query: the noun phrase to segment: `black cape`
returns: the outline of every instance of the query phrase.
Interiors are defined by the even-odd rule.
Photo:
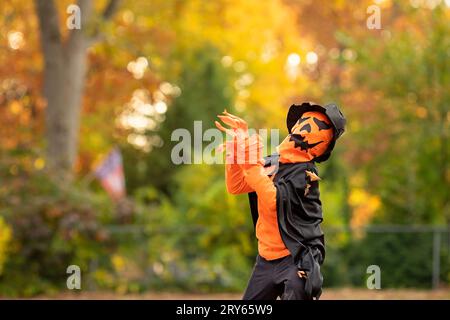
[[[318,174],[314,162],[293,163],[285,164],[278,161],[279,155],[273,155],[265,158],[265,167],[274,166],[274,170],[268,176],[275,174],[274,183],[277,190],[277,213],[279,230],[283,241],[299,269],[306,272],[307,276],[305,287],[306,295],[311,299],[320,297],[323,280],[320,270],[320,266],[323,262],[325,255],[324,236],[319,224],[323,221],[318,181],[310,181],[306,174],[307,170]],[[258,215],[257,194],[253,192],[249,194],[250,206],[254,225],[256,226]],[[309,191],[305,194],[306,184],[310,184]]]

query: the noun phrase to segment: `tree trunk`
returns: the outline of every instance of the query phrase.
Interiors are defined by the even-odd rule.
[[[44,80],[45,86],[45,96],[47,100],[46,123],[47,157],[47,162],[48,168],[57,174],[66,175],[71,172],[77,153],[79,122],[81,110],[81,99],[82,99],[86,65],[86,57],[84,45],[81,43],[74,47],[65,47],[60,58],[46,65]]]

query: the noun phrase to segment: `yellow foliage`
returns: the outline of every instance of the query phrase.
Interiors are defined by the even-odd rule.
[[[8,250],[9,244],[12,238],[12,231],[10,227],[5,223],[3,218],[1,216],[0,218],[0,275],[2,274],[3,266],[6,261],[7,257]]]
[[[381,201],[379,197],[375,195],[370,194],[361,188],[353,188],[350,193],[348,200],[349,204],[352,209],[352,217],[350,222],[351,228],[358,229],[367,225],[368,225],[378,209],[379,209],[381,205]]]
[[[119,272],[123,270],[125,266],[125,261],[124,257],[116,254],[112,256],[111,260],[115,270]]]
[[[282,127],[287,110],[289,106],[290,98],[305,90],[311,92],[317,89],[315,84],[300,72],[296,81],[292,81],[285,72],[286,60],[290,53],[296,53],[304,60],[307,51],[312,49],[310,39],[299,31],[296,14],[294,10],[281,0],[266,0],[262,6],[260,0],[231,0],[225,3],[219,2],[208,2],[197,0],[184,2],[183,12],[177,18],[179,36],[177,45],[181,48],[188,48],[201,39],[207,43],[212,43],[222,51],[226,59],[222,61],[225,67],[233,69],[239,76],[235,83],[235,88],[238,92],[238,96],[235,102],[235,109],[242,112],[246,110],[246,115],[259,114],[261,109],[266,113],[264,119],[257,118],[249,119],[251,126]],[[252,79],[244,85],[242,79]]]
[[[42,158],[37,158],[34,162],[34,167],[38,170],[40,170],[44,168],[45,166],[45,160]]]

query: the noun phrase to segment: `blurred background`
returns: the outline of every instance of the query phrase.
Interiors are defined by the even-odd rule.
[[[450,298],[450,170],[449,166],[450,84],[450,1],[430,0],[374,1],[310,0],[186,0],[78,1],[76,8],[67,0],[2,0],[0,10],[0,297],[145,297],[240,298],[250,275],[256,253],[256,242],[246,195],[231,196],[225,190],[223,165],[174,165],[169,158],[174,144],[170,133],[179,127],[193,131],[193,121],[203,120],[203,130],[214,127],[213,121],[224,108],[246,119],[252,128],[280,128],[282,137],[286,135],[285,118],[289,105],[306,101],[337,102],[349,123],[330,160],[319,165],[327,250],[323,271],[325,288],[324,298]],[[81,290],[67,290],[67,266],[76,264],[81,270]],[[366,289],[369,265],[378,265],[381,270],[381,290]]]

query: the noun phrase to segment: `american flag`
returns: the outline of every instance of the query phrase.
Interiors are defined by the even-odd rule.
[[[101,184],[103,187],[113,199],[118,200],[124,197],[126,193],[125,186],[125,182],[122,159],[122,156],[118,148],[112,150],[104,160],[98,165],[94,171],[95,176],[99,179]]]

